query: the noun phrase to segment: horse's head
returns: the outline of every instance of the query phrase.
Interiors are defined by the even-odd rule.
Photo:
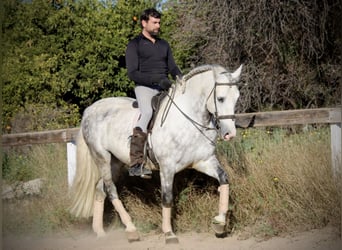
[[[242,69],[242,64],[236,71],[232,72],[227,72],[224,68],[217,66],[214,67],[215,77],[215,84],[213,89],[208,99],[207,103],[207,107],[208,111],[212,114],[215,124],[218,128],[219,132],[219,136],[225,140],[229,140],[236,136],[235,118],[234,113],[235,109],[235,105],[238,99],[239,95],[239,91],[238,86]]]

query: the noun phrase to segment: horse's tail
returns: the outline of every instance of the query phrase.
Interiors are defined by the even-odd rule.
[[[83,135],[81,128],[76,141],[77,149],[77,156],[76,173],[71,190],[71,196],[72,200],[70,208],[70,213],[78,217],[83,217],[87,218],[93,215],[93,206],[95,195],[95,188],[100,176],[99,170],[91,156],[89,149],[85,141]]]

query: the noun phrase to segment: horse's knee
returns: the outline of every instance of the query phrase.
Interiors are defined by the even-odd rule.
[[[162,195],[162,205],[165,207],[170,208],[172,205],[173,200],[173,196],[171,192],[167,192],[169,193],[164,192]]]
[[[218,171],[218,177],[219,183],[220,185],[229,184],[228,174],[227,174],[225,170],[223,170],[220,166],[217,171]]]

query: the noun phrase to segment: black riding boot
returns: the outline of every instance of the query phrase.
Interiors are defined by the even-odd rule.
[[[139,176],[143,178],[152,178],[149,176],[153,173],[152,172],[151,170],[144,167],[144,150],[145,142],[147,138],[147,134],[143,132],[141,128],[136,126],[133,130],[133,134],[131,138],[130,153],[131,166],[130,167],[128,171],[130,176]]]

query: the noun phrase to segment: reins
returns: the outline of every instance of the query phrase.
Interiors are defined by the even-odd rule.
[[[183,116],[189,120],[200,133],[214,145],[216,145],[216,143],[212,140],[205,134],[201,128],[207,130],[205,131],[212,130],[216,130],[216,128],[214,127],[208,127],[204,125],[201,124],[193,119],[183,111],[181,109],[174,101],[175,89],[172,91],[172,95],[170,95],[167,93],[168,98],[169,98],[163,113],[162,116],[161,127],[162,127],[168,114],[170,108],[172,103],[177,109],[178,109]]]

